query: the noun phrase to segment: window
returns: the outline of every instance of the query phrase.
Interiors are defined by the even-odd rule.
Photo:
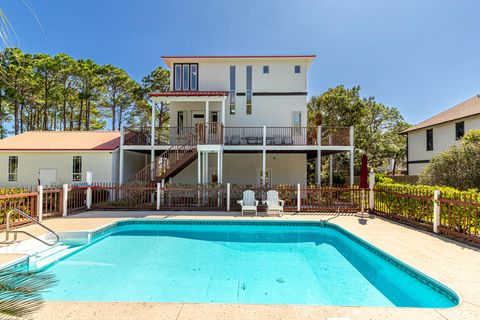
[[[264,74],[268,74],[269,72],[269,66],[263,66],[263,72]]]
[[[230,113],[231,115],[235,115],[236,111],[236,67],[234,66],[230,66]]]
[[[252,112],[252,66],[247,66],[246,69],[246,114],[251,116]]]
[[[17,181],[18,179],[18,156],[9,156],[8,169],[8,181]]]
[[[72,177],[73,181],[81,181],[82,179],[82,157],[80,156],[74,156],[73,159],[73,164]]]
[[[455,124],[455,136],[456,140],[457,140],[461,139],[464,135],[465,132],[464,127],[464,121],[463,121]]]
[[[175,65],[174,70],[175,70],[174,75],[174,90],[180,90],[182,89],[181,82],[181,65]]]
[[[292,125],[294,128],[294,133],[300,133],[301,131],[301,111],[294,111],[292,114]]]
[[[428,151],[432,151],[433,149],[433,129],[429,129],[427,130],[426,131],[426,150]]]
[[[216,111],[212,111],[210,114],[210,121],[214,123],[218,123],[218,112]]]
[[[184,122],[184,113],[183,111],[179,111],[177,114],[177,133],[179,134],[183,132]]]
[[[295,65],[294,68],[294,73],[298,74],[301,73],[301,66],[299,65]]]
[[[198,64],[174,64],[174,91],[189,90],[194,90],[194,91],[198,90]]]
[[[191,64],[190,67],[190,90],[198,90],[198,71],[197,73],[198,66],[195,64]]]
[[[183,73],[182,86],[183,90],[189,90],[189,65],[183,65]]]

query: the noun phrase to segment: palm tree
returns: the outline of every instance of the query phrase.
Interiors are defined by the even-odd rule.
[[[0,270],[0,319],[15,319],[19,317],[26,317],[31,315],[35,312],[40,309],[43,304],[42,296],[42,292],[51,287],[57,282],[54,275],[46,272],[40,272],[36,271],[32,272],[12,271],[13,270]]]

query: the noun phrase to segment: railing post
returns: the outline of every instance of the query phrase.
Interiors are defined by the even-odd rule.
[[[230,200],[231,202],[230,193],[230,183],[227,183],[227,211],[230,211]]]
[[[435,190],[434,193],[434,204],[433,223],[433,232],[435,233],[439,233],[438,228],[438,227],[440,224],[440,205],[439,201],[441,193],[440,190]]]
[[[42,222],[43,218],[43,186],[38,186],[37,189],[38,194],[37,199],[37,218],[38,222]]]
[[[350,146],[353,146],[354,144],[354,127],[352,126],[350,126],[349,134],[350,138]]]
[[[160,202],[161,205],[164,202],[163,191],[165,187],[165,179],[162,179],[161,184]]]
[[[300,212],[301,210],[301,185],[299,182],[297,185],[297,211]]]
[[[161,193],[161,184],[157,182],[157,188],[156,205],[156,210],[160,210]]]
[[[370,211],[373,211],[375,208],[374,194],[375,178],[375,174],[372,168],[371,171],[369,175],[369,207]]]
[[[37,216],[38,222],[42,222],[43,218],[43,196],[44,192],[43,186],[39,185],[37,191],[38,191],[37,202]]]
[[[86,201],[87,209],[91,209],[92,203],[92,190],[91,186],[93,182],[93,176],[91,171],[87,171],[86,174],[86,182],[88,187],[87,190],[86,197]]]
[[[321,141],[322,131],[322,127],[320,124],[317,128],[317,145],[320,146],[321,146]]]
[[[62,210],[63,208],[62,216],[65,217],[67,216],[68,212],[68,192],[69,188],[68,184],[63,184],[63,197],[62,202],[63,200],[63,205]]]

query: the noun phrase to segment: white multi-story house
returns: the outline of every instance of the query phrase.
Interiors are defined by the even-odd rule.
[[[307,160],[340,152],[349,152],[351,159],[350,177],[353,176],[353,128],[307,127],[307,92],[308,69],[316,56],[310,55],[290,56],[164,56],[163,60],[171,71],[169,91],[149,93],[154,105],[168,104],[170,115],[170,126],[161,128],[154,121],[149,129],[124,128],[121,135],[120,156],[120,181],[143,180],[159,181],[172,178],[175,183],[200,183],[277,184],[307,183]],[[150,163],[141,171],[134,176],[126,176],[123,169],[129,165],[123,154],[127,151],[150,153]],[[320,182],[320,168],[317,161],[317,182]],[[152,119],[157,119],[156,108],[152,109]]]
[[[424,121],[411,127],[402,133],[407,136],[407,153],[408,175],[418,175],[433,156],[442,152],[454,145],[458,145],[460,140],[468,130],[476,129],[480,129],[480,94],[469,99]]]

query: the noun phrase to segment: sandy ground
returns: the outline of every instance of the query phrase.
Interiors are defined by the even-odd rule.
[[[480,319],[480,250],[421,231],[376,217],[361,218],[355,215],[310,214],[303,213],[279,217],[258,217],[254,219],[309,220],[327,220],[340,226],[450,287],[461,296],[462,302],[459,306],[447,309],[428,309],[404,308],[307,306],[291,305],[246,305],[222,304],[160,303],[120,303],[98,302],[45,302],[44,307],[32,318],[37,319],[223,319],[324,319],[334,318],[357,319],[400,319],[405,320],[442,319],[457,320]],[[172,219],[252,219],[252,217],[242,217],[237,214],[222,212],[217,213],[197,212],[164,212],[160,215],[155,212],[112,212],[90,211],[64,218],[57,218],[45,220],[46,225],[57,231],[91,230],[121,219],[136,217]],[[37,226],[29,226],[22,228],[39,235],[45,232]],[[16,255],[0,255],[0,263],[7,262],[19,257]],[[4,239],[3,232],[0,239]]]

